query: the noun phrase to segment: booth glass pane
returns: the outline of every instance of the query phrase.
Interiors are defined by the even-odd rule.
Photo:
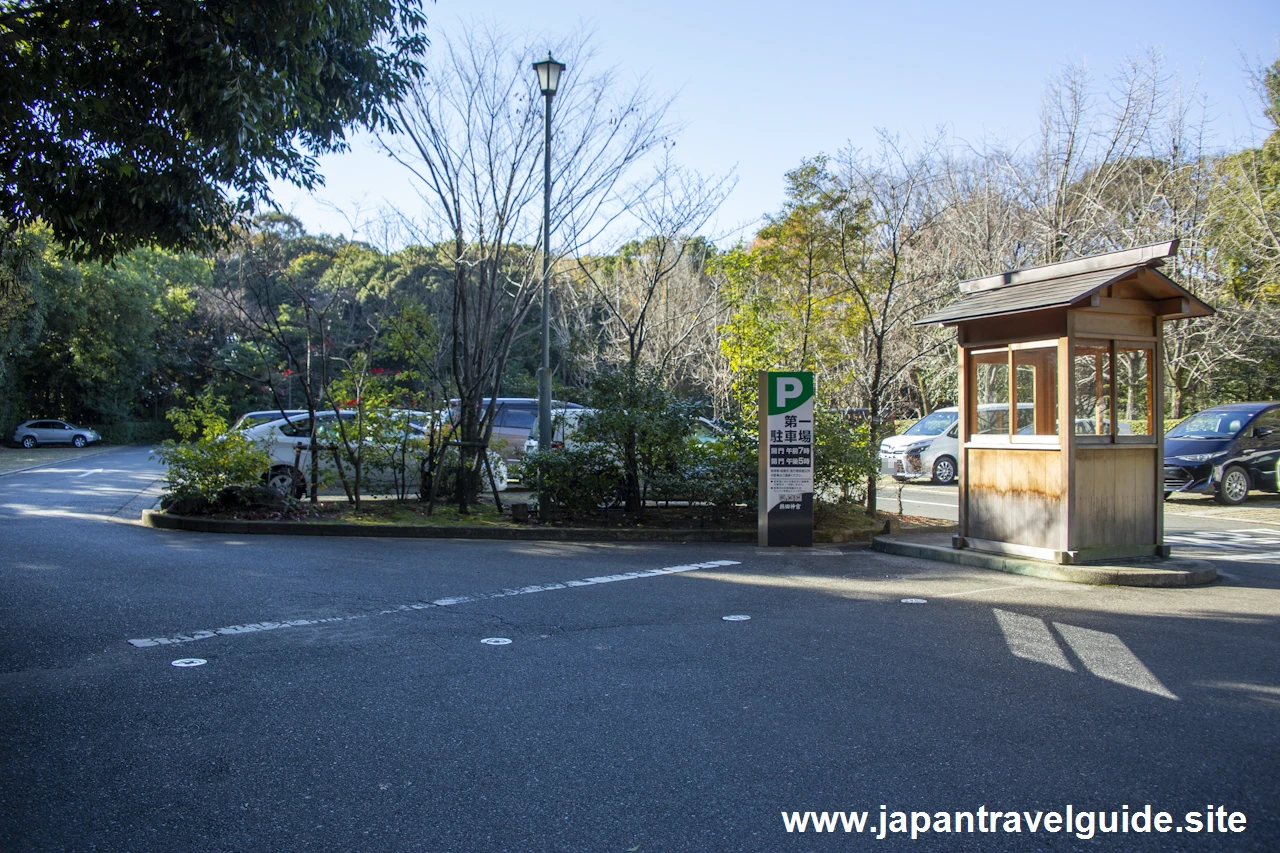
[[[1148,347],[1119,343],[1117,347],[1117,360],[1116,381],[1118,434],[1153,435],[1151,407],[1153,399],[1152,350]]]
[[[1015,386],[1019,435],[1057,435],[1058,428],[1057,347],[1037,348],[1015,350],[1013,355],[1016,378]]]
[[[1008,420],[1010,401],[1008,350],[999,350],[973,354],[976,411],[974,411],[972,435],[1010,434]]]
[[[1075,389],[1075,433],[1083,435],[1111,435],[1110,416],[1111,379],[1112,375],[1109,343],[1094,344],[1077,344],[1074,349],[1073,370]]]

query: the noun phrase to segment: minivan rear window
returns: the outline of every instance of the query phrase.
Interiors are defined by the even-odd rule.
[[[502,425],[511,428],[522,428],[526,429],[531,428],[537,416],[536,411],[523,409],[507,408],[505,414],[505,418]]]

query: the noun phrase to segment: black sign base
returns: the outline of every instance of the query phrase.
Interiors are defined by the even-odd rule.
[[[813,494],[803,494],[800,501],[796,503],[782,503],[767,513],[767,541],[765,545],[769,547],[811,547],[813,543]]]

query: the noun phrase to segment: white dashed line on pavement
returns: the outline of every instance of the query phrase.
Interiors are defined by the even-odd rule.
[[[372,616],[435,608],[541,592],[631,580],[737,565],[739,561],[716,560],[704,562],[594,577],[543,585],[534,585],[486,593],[448,597],[426,602],[399,605],[373,613],[313,619],[295,619],[242,624],[163,637],[128,639],[128,643],[138,648],[186,643],[218,636],[228,636],[293,627],[318,625],[362,619]]]

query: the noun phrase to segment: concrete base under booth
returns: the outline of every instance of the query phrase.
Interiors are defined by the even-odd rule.
[[[1218,580],[1217,569],[1206,561],[1168,558],[1166,545],[1162,547],[1166,555],[1152,554],[1127,558],[1100,558],[1118,560],[1101,564],[1066,564],[1050,559],[953,547],[953,535],[942,533],[882,535],[873,539],[872,548],[881,552],[982,568],[1038,578],[1084,584],[1150,587],[1183,587],[1203,585]]]
[[[951,546],[956,549],[966,549],[1008,556],[1023,557],[1065,565],[1104,563],[1116,560],[1151,558],[1170,558],[1170,546],[1160,545],[1136,545],[1094,548],[1066,551],[1028,546],[956,535],[952,537]]]

